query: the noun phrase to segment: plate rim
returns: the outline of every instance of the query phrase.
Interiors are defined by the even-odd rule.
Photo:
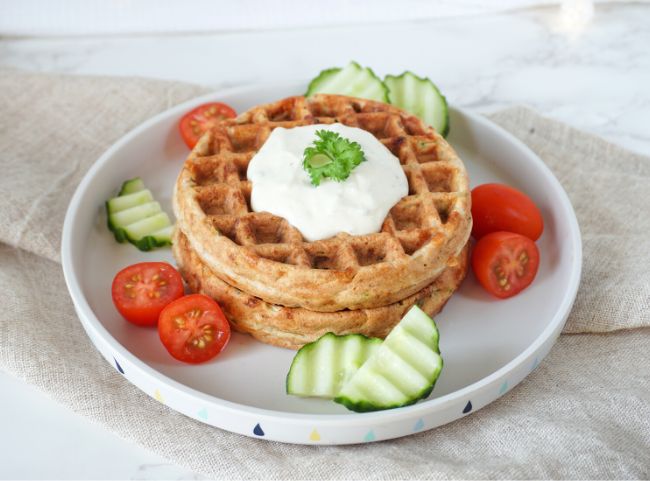
[[[95,315],[83,293],[79,276],[74,268],[73,235],[74,221],[81,207],[81,201],[95,175],[112,156],[139,134],[164,119],[181,113],[207,101],[219,101],[223,96],[244,94],[265,89],[289,89],[295,85],[297,93],[305,83],[276,82],[265,84],[251,84],[217,90],[185,101],[161,112],[146,120],[128,132],[111,145],[90,167],[75,190],[67,209],[63,226],[61,248],[62,267],[67,288],[82,326],[101,339],[135,367],[141,374],[155,379],[160,386],[195,397],[226,412],[244,413],[260,419],[311,427],[315,423],[324,427],[336,427],[342,425],[367,426],[381,419],[382,424],[397,422],[406,418],[413,418],[437,411],[488,386],[512,372],[533,356],[547,342],[554,344],[570,312],[576,297],[582,273],[582,239],[576,215],[567,193],[548,166],[524,143],[508,131],[483,116],[466,109],[450,106],[450,110],[455,111],[477,123],[488,130],[495,131],[517,147],[524,150],[545,174],[559,195],[559,201],[567,215],[573,248],[573,254],[570,278],[562,300],[552,319],[540,334],[518,355],[496,371],[460,389],[437,398],[427,400],[404,408],[366,413],[344,414],[299,413],[261,408],[226,400],[188,386],[168,376],[152,367],[133,354],[114,338]],[[130,382],[147,394],[151,395],[128,378]],[[94,338],[90,336],[94,346],[98,350]],[[485,406],[477,406],[473,412]]]

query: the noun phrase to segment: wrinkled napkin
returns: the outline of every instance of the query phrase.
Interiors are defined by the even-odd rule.
[[[528,145],[551,168],[569,194],[581,227],[584,251],[583,278],[571,316],[559,341],[536,371],[500,399],[472,415],[436,429],[400,439],[364,445],[336,447],[295,446],[253,439],[212,428],[175,412],[147,396],[109,366],[90,343],[77,318],[65,285],[60,264],[61,227],[70,198],[88,168],[110,145],[142,121],[182,101],[207,92],[206,87],[148,79],[59,76],[0,69],[0,281],[0,368],[46,392],[50,397],[123,437],[201,474],[220,479],[377,478],[650,478],[650,158],[638,155],[523,108],[508,109],[488,116]]]

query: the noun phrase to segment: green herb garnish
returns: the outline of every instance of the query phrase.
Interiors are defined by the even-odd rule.
[[[314,141],[312,146],[306,148],[304,152],[303,167],[309,174],[313,185],[318,186],[323,178],[328,178],[340,182],[345,180],[349,177],[352,170],[365,160],[364,154],[359,144],[342,137],[336,132],[324,130],[319,130],[315,132],[319,140]]]

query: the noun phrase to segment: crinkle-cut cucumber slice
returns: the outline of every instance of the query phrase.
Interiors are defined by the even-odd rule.
[[[146,217],[122,227],[131,241],[136,241],[141,239],[171,225],[171,222],[168,215],[164,212],[160,212],[154,215]]]
[[[106,204],[108,214],[110,215],[134,207],[153,201],[153,194],[147,189],[122,196],[115,197],[108,200]]]
[[[430,394],[440,374],[443,364],[438,345],[439,335],[434,321],[418,307],[414,305],[381,344],[343,386],[334,400],[352,410],[362,412],[395,408],[410,405]]]
[[[123,210],[117,212],[108,216],[109,223],[112,224],[113,228],[123,227],[158,213],[162,211],[159,202],[152,201]]]
[[[346,67],[340,68],[332,68],[324,70],[315,78],[310,82],[305,96],[308,97],[317,93],[336,94],[362,98],[384,102],[389,102],[387,86],[375,74],[370,68],[361,67],[357,62],[350,62]]]
[[[173,227],[168,215],[162,211],[159,203],[154,200],[152,195],[139,177],[124,182],[118,196],[110,199],[106,203],[108,222],[108,227],[114,234],[116,240],[122,243],[128,241],[141,250],[146,251],[166,245],[171,245],[171,240]]]
[[[171,241],[173,233],[174,228],[173,224],[163,228],[152,233],[151,235],[157,242],[161,243],[165,243],[165,245],[170,245],[172,241]]]
[[[135,177],[137,178],[130,179],[124,182],[117,196],[122,196],[140,191],[145,190],[144,182],[139,177]]]
[[[172,244],[173,224],[143,237],[141,239],[134,241],[130,240],[130,242],[136,246],[139,250],[148,251],[158,247],[166,246]]]
[[[407,71],[398,76],[388,75],[383,79],[390,92],[390,103],[418,117],[445,137],[449,131],[449,119],[448,106],[445,98],[433,82],[427,78],[421,78],[409,71]]]
[[[371,354],[375,352],[382,342],[380,338],[369,338],[359,334],[354,334],[339,336],[328,332],[317,340],[302,347],[295,356],[287,376],[286,389],[288,394],[304,397],[334,398],[339,392],[341,387],[363,364]]]

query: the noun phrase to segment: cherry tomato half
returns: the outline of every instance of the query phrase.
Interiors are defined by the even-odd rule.
[[[212,126],[217,122],[224,119],[236,117],[236,113],[232,108],[225,104],[221,103],[206,103],[194,109],[183,116],[179,124],[180,132],[187,146],[191,149],[195,146],[201,136]]]
[[[157,324],[159,315],[163,308],[171,302],[183,296],[184,290],[181,276],[176,269],[168,263],[160,262],[145,262],[129,266],[117,273],[112,284],[112,296],[114,304],[122,316],[132,323],[141,326],[153,326]]]
[[[471,209],[473,220],[472,234],[477,240],[492,232],[501,231],[515,232],[536,241],[541,235],[543,230],[543,221],[540,211],[530,198],[518,190],[506,185],[492,183],[478,186],[472,190],[472,205]]]
[[[480,284],[491,294],[500,298],[507,298],[515,295],[531,284],[536,275],[539,264],[539,252],[535,243],[527,237],[519,234],[508,232],[495,232],[486,235],[477,242],[472,253],[472,268]]]
[[[176,359],[185,362],[195,364],[210,360],[222,351],[230,339],[230,326],[219,305],[213,299],[201,294],[191,294],[183,297],[169,304],[160,314],[158,325],[158,330],[161,341],[170,354]]]

